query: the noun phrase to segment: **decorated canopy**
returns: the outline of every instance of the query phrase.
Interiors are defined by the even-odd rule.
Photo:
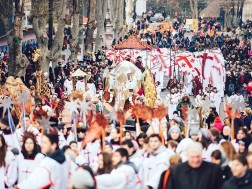
[[[130,35],[127,39],[122,42],[114,47],[115,50],[127,49],[131,49],[148,50],[152,50],[152,46],[147,44],[148,43],[143,42],[135,35]]]

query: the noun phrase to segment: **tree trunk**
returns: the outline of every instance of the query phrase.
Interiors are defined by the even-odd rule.
[[[96,6],[96,0],[90,0],[89,5],[88,23],[87,30],[87,38],[85,46],[86,46],[86,53],[91,53],[93,50],[93,35],[95,28],[95,24],[96,20],[95,22]]]
[[[37,39],[38,45],[38,47],[41,51],[41,57],[39,63],[39,68],[37,69],[41,69],[44,73],[49,71],[49,63],[51,59],[54,67],[55,67],[57,63],[60,58],[63,45],[64,33],[65,20],[66,8],[66,0],[60,0],[59,5],[57,12],[57,30],[54,38],[52,47],[49,52],[48,48],[48,44],[47,25],[47,21],[46,19],[48,15],[48,0],[32,0],[32,6],[33,24],[33,28]]]
[[[128,29],[131,29],[132,28],[133,20],[133,0],[126,0],[126,9],[125,7],[126,11],[126,24],[128,25]]]
[[[124,0],[118,0],[116,1],[110,0],[110,4],[112,8],[110,9],[111,11],[111,17],[114,30],[114,37],[115,39],[119,39],[119,37],[123,36],[122,29],[123,31],[123,27],[124,15],[125,7]]]
[[[25,76],[26,69],[29,64],[29,62],[26,56],[22,54],[22,48],[23,30],[22,23],[25,15],[24,12],[24,2],[23,0],[21,4],[19,0],[16,0],[14,8],[12,5],[12,1],[5,2],[6,4],[1,3],[2,7],[6,12],[3,11],[3,16],[2,20],[5,28],[5,30],[7,33],[7,41],[9,48],[9,61],[8,72],[9,76],[19,76],[17,77]],[[13,12],[14,9],[15,18],[14,20],[13,29],[10,25],[9,20],[10,16]],[[8,5],[5,8],[4,5]]]
[[[193,19],[198,19],[198,0],[194,0],[194,4],[195,18]]]
[[[105,0],[98,0],[97,3],[96,8],[96,12],[97,28],[97,34],[95,42],[96,51],[100,49],[101,49],[102,44],[101,43],[103,37],[104,39],[103,35],[105,30],[104,28],[105,16],[104,5],[105,7]]]
[[[65,20],[66,10],[66,4],[67,4],[66,0],[61,0],[59,4],[59,10],[56,12],[58,13],[57,18],[57,28],[54,39],[53,40],[53,44],[51,49],[49,49],[50,51],[50,59],[52,60],[52,64],[53,68],[56,66],[61,57],[62,47],[63,47],[64,33]],[[49,65],[49,62],[48,63]]]
[[[41,55],[40,59],[37,63],[37,70],[41,70],[44,72],[48,72],[49,70],[49,58],[48,41],[49,39],[47,33],[47,18],[46,20],[48,13],[47,0],[32,0],[32,7],[33,23],[33,27],[36,37],[38,45],[38,49],[42,50],[41,51],[40,55]]]
[[[77,57],[79,49],[79,34],[80,28],[79,30],[80,20],[80,10],[78,0],[75,1],[76,5],[77,6],[73,7],[73,13],[72,24],[73,22],[72,31],[72,40],[70,44],[70,50],[71,52],[70,57],[70,61],[71,59],[76,66],[77,64]]]
[[[190,0],[190,8],[192,13],[192,17],[193,19],[197,19],[198,17],[198,0]]]

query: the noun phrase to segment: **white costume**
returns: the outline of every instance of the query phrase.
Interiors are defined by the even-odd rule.
[[[98,140],[94,141],[96,142],[91,143],[91,142],[86,145],[85,149],[82,150],[80,155],[82,155],[84,157],[85,163],[86,164],[90,166],[94,163],[95,159],[100,152],[100,141]]]
[[[69,96],[72,92],[73,88],[72,81],[67,79],[64,81],[64,89],[65,91]]]
[[[43,154],[39,153],[34,157],[36,158],[32,159],[24,159],[24,156],[21,154],[19,155],[17,159],[18,171],[18,183],[20,183],[26,179],[27,179],[30,174],[37,168],[40,163],[45,157]]]
[[[68,187],[69,176],[71,173],[71,167],[69,162],[66,158],[63,151],[59,150],[58,150],[51,155],[51,157],[45,157],[40,164],[37,169],[34,170],[28,178],[24,181],[18,184],[17,187],[19,189],[38,189],[42,188],[59,189],[67,189]]]
[[[191,95],[192,93],[192,86],[193,88],[192,84],[193,78],[191,74],[189,72],[188,75],[187,75],[185,84],[186,88],[186,94]]]
[[[96,94],[96,88],[94,83],[87,83],[88,92],[92,94]]]
[[[17,163],[15,159],[15,157],[13,153],[9,151],[6,152],[5,163],[7,165],[0,167],[0,187],[1,189],[5,189],[6,188],[5,186],[9,187],[7,188],[12,188],[12,187],[15,183],[17,179]]]
[[[215,92],[211,92],[210,95],[210,100],[211,100],[213,104],[216,108],[217,113],[219,114],[221,101],[221,94],[219,92],[213,93]]]
[[[148,186],[152,187],[153,189],[157,189],[158,187],[159,182],[161,174],[166,170],[169,168],[169,160],[170,156],[174,154],[174,152],[172,150],[168,149],[164,146],[161,146],[147,158],[144,159],[143,162],[142,168],[140,170],[139,175],[142,181],[143,185],[143,187]]]
[[[168,94],[166,97],[165,101],[168,108],[169,118],[170,120],[173,116],[173,112],[176,111],[177,106],[180,98],[180,94],[178,93],[174,93],[176,94]]]
[[[236,103],[240,105],[239,108],[240,110],[242,107],[242,103],[243,105],[245,101],[243,96],[241,95],[234,95],[234,99]]]
[[[135,168],[133,163],[122,163],[109,174],[106,174],[100,175],[96,177],[97,185],[97,189],[106,189],[110,188],[117,189],[135,189],[137,186],[137,176]]]
[[[203,104],[203,100],[201,99],[203,99],[201,95],[199,94],[198,94],[195,99],[195,103],[197,106],[201,106]]]
[[[76,90],[86,91],[85,90],[86,86],[85,88],[85,82],[83,81],[79,81],[81,80],[77,81],[76,86]]]
[[[5,141],[7,145],[7,150],[10,150],[15,147],[20,150],[21,148],[21,144],[20,146],[17,133],[16,130],[13,134],[4,132],[1,132],[0,134],[4,134],[3,135],[5,139]]]

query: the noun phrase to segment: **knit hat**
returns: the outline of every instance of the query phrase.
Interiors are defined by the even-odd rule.
[[[74,188],[77,189],[87,189],[91,187],[94,187],[95,183],[94,184],[94,180],[88,171],[85,170],[80,168],[81,169],[79,169],[72,174],[71,180]]]
[[[222,131],[223,125],[221,120],[219,116],[217,118],[216,116],[213,127],[216,128],[220,133]]]
[[[199,128],[195,127],[191,127],[193,128],[190,128],[189,134],[190,136],[194,135],[198,135],[199,133]]]
[[[177,131],[180,135],[181,131],[179,127],[174,125],[175,126],[171,126],[168,133],[170,134],[175,131],[176,133]]]

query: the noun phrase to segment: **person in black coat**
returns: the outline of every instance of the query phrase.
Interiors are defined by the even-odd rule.
[[[201,144],[197,142],[192,142],[194,143],[189,144],[187,148],[187,153],[188,161],[184,163],[178,165],[172,168],[171,169],[168,181],[167,189],[220,189],[222,186],[222,173],[220,167],[211,163],[203,161],[202,156],[202,154],[203,148]]]
[[[226,182],[224,184],[222,188],[223,189],[251,189],[252,187],[252,172],[248,169],[248,165],[247,160],[245,156],[237,155],[236,155],[232,163],[232,168],[231,168],[233,175],[233,177]]]

